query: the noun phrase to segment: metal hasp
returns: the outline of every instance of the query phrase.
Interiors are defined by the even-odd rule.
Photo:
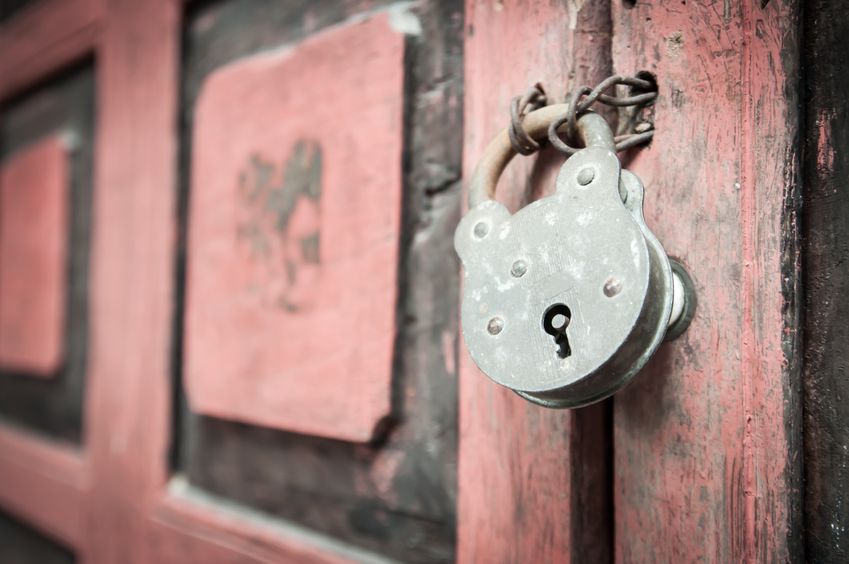
[[[463,334],[473,360],[487,376],[536,404],[555,408],[573,408],[600,401],[624,387],[648,361],[665,338],[673,338],[685,330],[696,308],[692,282],[681,266],[670,261],[660,243],[646,226],[642,210],[644,189],[638,177],[622,168],[616,155],[613,135],[604,118],[589,112],[578,119],[577,129],[586,146],[567,160],[558,174],[555,193],[530,204],[513,215],[493,198],[498,178],[514,155],[506,129],[498,135],[485,152],[470,184],[470,209],[455,231],[455,246],[465,268],[462,313]],[[542,139],[549,125],[566,111],[563,104],[545,107],[528,114],[522,124],[533,139]]]

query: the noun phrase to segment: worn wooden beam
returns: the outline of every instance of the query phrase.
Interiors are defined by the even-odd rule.
[[[645,182],[647,222],[673,256],[679,257],[693,275],[698,295],[696,318],[685,335],[663,347],[646,371],[614,399],[616,561],[797,561],[800,557],[800,431],[798,331],[799,308],[798,205],[799,115],[799,2],[791,0],[764,2],[640,2],[614,2],[613,48],[616,71],[648,70],[656,75],[660,93],[655,109],[656,133],[651,147],[635,154],[629,166]]]
[[[845,149],[849,144],[849,63],[844,48],[849,31],[849,20],[843,3],[823,0],[812,0],[806,4],[803,34],[805,40],[802,60],[805,71],[804,192],[804,250],[805,311],[804,432],[805,458],[805,554],[809,562],[849,562],[849,512],[846,507],[849,499],[849,418],[847,364],[849,360],[849,300],[849,219],[849,157]]]
[[[180,6],[169,0],[127,2],[115,0],[107,3],[102,42],[98,51],[98,121],[92,242],[91,311],[92,325],[90,367],[86,401],[86,445],[97,490],[93,496],[83,559],[92,562],[151,562],[153,547],[144,542],[150,512],[167,480],[170,435],[171,329],[173,312],[176,199],[176,125]]]
[[[499,387],[479,372],[465,350],[460,351],[460,427],[458,531],[458,562],[605,562],[611,557],[607,412],[604,404],[580,410],[554,411],[532,405],[505,388]],[[509,100],[541,80],[552,101],[562,101],[567,91],[579,84],[595,84],[610,73],[610,16],[608,2],[576,4],[511,1],[494,3],[471,0],[466,3],[465,173],[468,178],[483,150],[492,137],[509,123]],[[535,158],[517,158],[502,178],[500,198],[515,209],[530,196],[553,190],[553,176],[563,157],[549,151]]]

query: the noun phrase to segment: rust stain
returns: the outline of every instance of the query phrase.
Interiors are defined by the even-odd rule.
[[[294,312],[304,308],[311,280],[315,278],[321,261],[320,250],[321,240],[319,222],[323,159],[320,144],[309,140],[300,140],[295,145],[290,156],[280,165],[258,154],[252,154],[239,176],[239,195],[242,218],[237,227],[237,240],[244,246],[253,262],[263,264],[267,269],[268,288],[260,291],[272,293],[268,297],[273,305]]]

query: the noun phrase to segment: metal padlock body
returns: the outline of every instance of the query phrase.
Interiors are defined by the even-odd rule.
[[[646,363],[664,339],[672,307],[672,270],[664,249],[646,225],[642,214],[643,186],[634,174],[622,170],[615,152],[605,147],[588,147],[568,159],[557,176],[555,194],[533,202],[513,215],[501,204],[491,199],[480,203],[461,220],[455,235],[455,247],[465,267],[462,325],[467,347],[478,367],[494,381],[508,387],[530,401],[549,407],[578,407],[604,399],[626,385]],[[550,307],[564,303],[572,313],[566,332],[571,355],[561,359],[554,338],[544,329],[543,320]]]

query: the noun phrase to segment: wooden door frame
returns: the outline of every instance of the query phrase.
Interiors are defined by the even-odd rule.
[[[4,486],[0,492],[0,504],[45,533],[71,548],[78,549],[85,543],[86,510],[91,490],[91,462],[83,445],[81,450],[67,445],[48,442],[26,431],[0,426],[0,475],[4,477]],[[0,52],[5,53],[0,63],[0,104],[67,66],[95,52],[101,36],[104,17],[103,5],[97,0],[47,0],[24,9],[7,23],[0,26]]]
[[[579,71],[604,64],[593,52],[612,50],[612,71],[624,75],[646,70],[657,76],[660,91],[654,107],[655,132],[652,145],[621,155],[624,164],[646,184],[646,221],[671,255],[679,257],[695,279],[699,305],[687,333],[664,346],[634,382],[613,397],[613,427],[610,460],[591,449],[595,428],[587,412],[547,413],[493,387],[465,354],[461,354],[459,531],[458,557],[466,561],[481,559],[589,561],[586,551],[596,548],[580,521],[597,506],[582,504],[581,496],[599,488],[574,476],[612,468],[608,531],[610,558],[620,561],[795,561],[801,557],[800,271],[799,244],[799,34],[801,3],[797,0],[732,3],[639,0],[586,3],[580,17],[607,3],[609,15],[583,30],[573,14],[558,13],[558,6],[535,10],[523,1],[467,1],[465,159],[466,179],[490,137],[506,124],[509,99],[540,79],[559,102],[564,90],[597,79]],[[542,191],[539,171],[526,162],[509,165],[503,187],[532,185],[535,194]],[[561,55],[567,50],[584,66],[575,71]],[[562,43],[545,46],[551,36]],[[478,450],[464,447],[473,440]]]
[[[197,561],[201,562],[344,561],[368,555],[297,527],[222,506],[170,476],[169,453],[172,437],[172,336],[176,289],[177,127],[182,3],[178,1],[42,0],[0,27],[0,101],[6,100],[84,56],[95,55],[98,99],[90,299],[91,325],[82,450],[51,444],[22,431],[0,428],[0,473],[5,480],[0,502],[37,528],[73,548],[84,562]],[[735,136],[733,150],[747,154],[738,186],[719,175],[699,179],[734,202],[742,225],[732,238],[745,255],[739,291],[729,303],[742,299],[742,358],[735,359],[733,346],[722,350],[726,363],[738,366],[741,376],[719,385],[708,370],[694,375],[678,367],[667,374],[667,420],[636,438],[627,434],[636,410],[654,397],[650,384],[630,390],[628,399],[615,399],[617,475],[613,479],[617,507],[632,507],[613,522],[616,555],[638,557],[647,552],[705,554],[704,543],[727,541],[729,554],[739,558],[796,556],[800,469],[798,446],[798,337],[791,333],[798,318],[796,196],[798,189],[797,131],[774,113],[760,113],[752,100],[773,99],[795,80],[793,63],[778,69],[778,76],[758,75],[764,52],[780,67],[782,49],[799,48],[794,28],[799,2],[774,0],[757,9],[754,2],[742,9],[745,27],[734,27],[720,46],[739,49],[732,62],[748,85],[729,127],[738,131],[755,125],[772,140],[765,144],[749,134]],[[564,511],[580,510],[588,473],[609,469],[609,460],[580,432],[582,414],[555,415],[525,404],[485,380],[462,353],[458,559],[470,562],[489,552],[494,556],[581,556],[592,539],[576,517],[564,525]],[[712,416],[704,406],[686,402],[695,383],[708,391],[713,405],[729,408],[722,461],[715,461],[704,480],[663,463],[662,455],[678,425],[683,444],[698,443]],[[707,539],[690,535],[692,522],[644,518],[634,512],[640,495],[657,495],[656,483],[674,484],[661,501],[665,508],[694,507],[722,537]],[[659,21],[648,4],[645,19],[614,8],[613,31],[620,25],[621,42],[613,44],[614,70],[634,71],[650,64],[634,55],[628,39],[646,36],[646,21]],[[474,115],[475,101],[466,101],[466,169],[507,113]],[[467,48],[505,41],[471,16],[467,24]],[[675,36],[651,37],[639,53],[678,49]],[[660,129],[654,144],[688,151],[681,138],[672,129]],[[632,166],[644,179],[651,178],[659,153],[645,153]],[[540,77],[518,75],[525,67],[512,66],[508,97]],[[657,233],[677,251],[691,249],[667,224]],[[552,20],[545,15],[524,22],[533,42]],[[490,54],[470,51],[466,69],[482,69]],[[595,64],[589,51],[574,53],[581,64]],[[524,528],[516,530],[514,511],[528,517]],[[712,507],[725,494],[727,515]],[[498,454],[518,457],[518,465],[498,459]],[[684,355],[685,340],[675,343],[675,355]],[[706,451],[691,450],[690,456],[702,461]],[[674,107],[675,91],[661,92]],[[652,544],[663,526],[665,543]],[[792,117],[794,110],[787,101],[780,107]],[[711,120],[713,113],[695,114],[696,119]],[[493,96],[480,81],[480,96]],[[775,180],[778,188],[765,186],[763,178]],[[761,498],[782,507],[759,506]],[[692,30],[705,24],[692,18]],[[725,459],[739,466],[722,468]]]
[[[177,121],[182,1],[156,0],[145,2],[111,2],[107,0],[41,0],[0,27],[0,102],[5,101],[79,60],[93,55],[96,62],[97,106],[91,283],[89,288],[92,325],[85,399],[83,440],[80,448],[54,443],[17,428],[0,427],[0,475],[4,476],[0,505],[74,551],[82,561],[103,562],[198,561],[208,562],[349,561],[369,554],[293,525],[275,522],[241,508],[232,509],[171,476],[168,459],[172,438],[171,338],[176,278],[173,272],[176,249]]]

